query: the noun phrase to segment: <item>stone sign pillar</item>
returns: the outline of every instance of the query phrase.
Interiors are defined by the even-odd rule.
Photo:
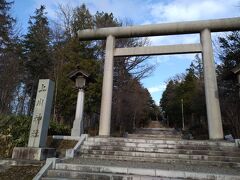
[[[31,127],[28,144],[28,147],[45,147],[46,143],[48,130],[50,117],[51,113],[52,102],[54,90],[54,84],[55,83],[50,80],[46,79],[43,79],[39,80],[39,81],[37,93],[33,115]]]
[[[43,159],[50,157],[54,157],[55,155],[55,149],[51,148],[46,148],[46,143],[49,124],[51,112],[52,102],[54,90],[54,82],[48,79],[40,79],[39,81],[37,93],[34,110],[33,114],[31,127],[28,144],[28,147],[15,147],[13,151],[12,158],[19,159],[44,160]]]

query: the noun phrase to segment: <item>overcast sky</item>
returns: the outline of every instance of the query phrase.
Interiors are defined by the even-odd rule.
[[[23,32],[26,31],[28,19],[41,4],[45,5],[48,13],[48,17],[52,19],[56,18],[56,11],[58,4],[69,5],[73,7],[80,5],[84,2],[86,4],[92,14],[93,14],[97,11],[112,12],[114,16],[122,20],[126,19],[131,20],[134,25],[150,24],[170,22],[211,19],[237,17],[240,16],[240,0],[15,0],[15,3],[13,7],[13,13],[23,30]],[[153,98],[157,104],[165,87],[166,80],[176,74],[184,72],[185,70],[190,64],[195,55],[191,55],[155,56],[148,60],[151,63],[156,64],[156,68],[153,73],[149,77],[142,80],[143,85],[149,90]],[[151,37],[151,44],[154,45],[175,44],[194,43],[199,42],[199,35],[188,35],[186,36],[183,35],[179,36]],[[219,34],[214,34],[212,39],[216,39]]]

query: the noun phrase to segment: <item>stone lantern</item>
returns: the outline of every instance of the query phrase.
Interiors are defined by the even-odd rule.
[[[79,69],[75,69],[77,70],[72,71],[68,76],[71,80],[75,82],[75,85],[78,90],[77,104],[76,109],[75,119],[73,125],[73,127],[71,131],[71,136],[81,136],[81,133],[82,135],[84,130],[83,127],[83,119],[84,101],[84,90],[86,83],[86,82],[89,78],[89,74]]]

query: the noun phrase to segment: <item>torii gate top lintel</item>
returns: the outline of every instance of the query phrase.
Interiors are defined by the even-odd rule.
[[[189,34],[200,33],[203,29],[208,29],[212,32],[218,32],[240,30],[240,18],[238,17],[236,18],[232,18],[218,19],[210,20],[190,21],[170,23],[167,23],[148,25],[131,26],[123,27],[113,27],[94,29],[78,30],[78,36],[79,40],[95,40],[106,39],[110,35],[111,35],[117,38],[143,37],[148,36],[172,35],[185,34]]]

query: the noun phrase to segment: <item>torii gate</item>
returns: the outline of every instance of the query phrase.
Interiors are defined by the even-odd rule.
[[[123,56],[165,55],[175,54],[198,53],[202,53],[204,73],[204,79],[207,113],[209,137],[211,139],[223,139],[223,132],[217,84],[211,37],[211,32],[218,32],[240,30],[240,18],[230,18],[226,19],[207,20],[199,21],[194,21],[149,25],[122,27],[117,27],[94,29],[90,29],[78,31],[79,40],[93,40],[106,39],[106,50],[103,81],[101,107],[100,119],[99,136],[109,136],[110,134],[111,113],[112,101],[113,77],[113,61],[114,57]],[[200,33],[201,42],[194,44],[182,44],[162,46],[143,47],[123,48],[115,48],[115,38],[126,38],[150,36],[173,35],[190,34]]]

